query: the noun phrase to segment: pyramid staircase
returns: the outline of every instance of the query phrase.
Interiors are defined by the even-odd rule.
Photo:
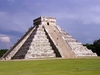
[[[2,59],[8,60],[15,59],[26,59],[43,58],[59,57],[66,58],[73,58],[85,56],[97,56],[95,52],[94,54],[91,50],[89,50],[67,33],[58,26],[56,24],[56,19],[51,17],[40,17],[34,20],[34,26],[30,28],[20,40],[5,54],[3,55]]]
[[[76,57],[89,56],[97,56],[97,54],[92,52],[91,50],[87,49],[87,47],[83,46],[82,43],[79,42],[66,32],[58,26],[57,26],[63,39],[64,39],[71,49],[75,54]]]

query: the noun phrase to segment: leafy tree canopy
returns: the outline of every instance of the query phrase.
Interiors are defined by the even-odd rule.
[[[0,57],[2,57],[8,50],[9,49],[0,49]]]
[[[92,43],[94,44],[84,44],[84,46],[86,46],[89,50],[90,48],[93,52],[97,53],[98,56],[100,56],[100,39],[96,40]]]

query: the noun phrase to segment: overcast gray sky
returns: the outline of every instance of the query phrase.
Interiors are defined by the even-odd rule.
[[[85,43],[93,43],[93,41],[100,38],[100,0],[0,0],[0,48],[8,48],[16,42],[28,29],[28,28],[32,26],[33,19],[34,19],[40,16],[47,16],[56,17],[57,21],[57,25],[58,25],[71,35],[80,42]]]

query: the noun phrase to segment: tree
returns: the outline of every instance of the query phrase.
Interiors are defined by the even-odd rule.
[[[0,49],[0,57],[2,57],[8,50],[9,49]]]
[[[85,46],[89,49],[90,49],[99,56],[100,56],[100,39],[96,40],[92,43],[94,44],[84,44],[84,46]]]
[[[93,45],[95,48],[97,55],[100,56],[100,38],[99,40],[95,40],[93,43]]]
[[[87,48],[92,50],[92,52],[96,53],[96,52],[95,48],[93,44],[87,44],[89,43],[83,45],[87,47]]]

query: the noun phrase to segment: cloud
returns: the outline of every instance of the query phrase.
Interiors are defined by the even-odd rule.
[[[11,14],[7,12],[0,12],[0,17],[3,17],[1,18],[0,19],[0,28],[4,29],[6,31],[13,31],[22,32],[26,31],[29,27],[31,27],[33,23],[32,24],[33,20],[32,22],[33,18],[30,13],[30,16],[29,13],[26,12],[26,13],[23,12]],[[34,16],[34,15],[33,14],[33,16]]]
[[[0,49],[9,49],[12,45],[12,41],[11,43],[10,37],[4,34],[0,34]]]
[[[86,38],[87,39],[91,39],[90,38],[95,41],[96,37],[99,37],[100,27],[100,8],[100,0],[40,0],[42,1],[34,0],[3,0],[1,1],[0,10],[0,30],[2,30],[4,32],[9,32],[11,34],[10,36],[12,42],[12,38],[11,36],[14,36],[13,39],[14,40],[20,37],[19,35],[20,35],[26,31],[31,26],[33,25],[32,20],[40,16],[47,16],[56,17],[57,21],[57,24],[61,26],[60,27],[64,29],[70,34],[74,37],[81,41],[82,42],[87,42]],[[1,34],[3,34],[2,32]],[[7,35],[9,35],[8,33]],[[5,2],[6,1],[8,2]]]
[[[8,43],[12,42],[10,40],[10,37],[6,35],[2,34],[0,34],[0,41]]]

